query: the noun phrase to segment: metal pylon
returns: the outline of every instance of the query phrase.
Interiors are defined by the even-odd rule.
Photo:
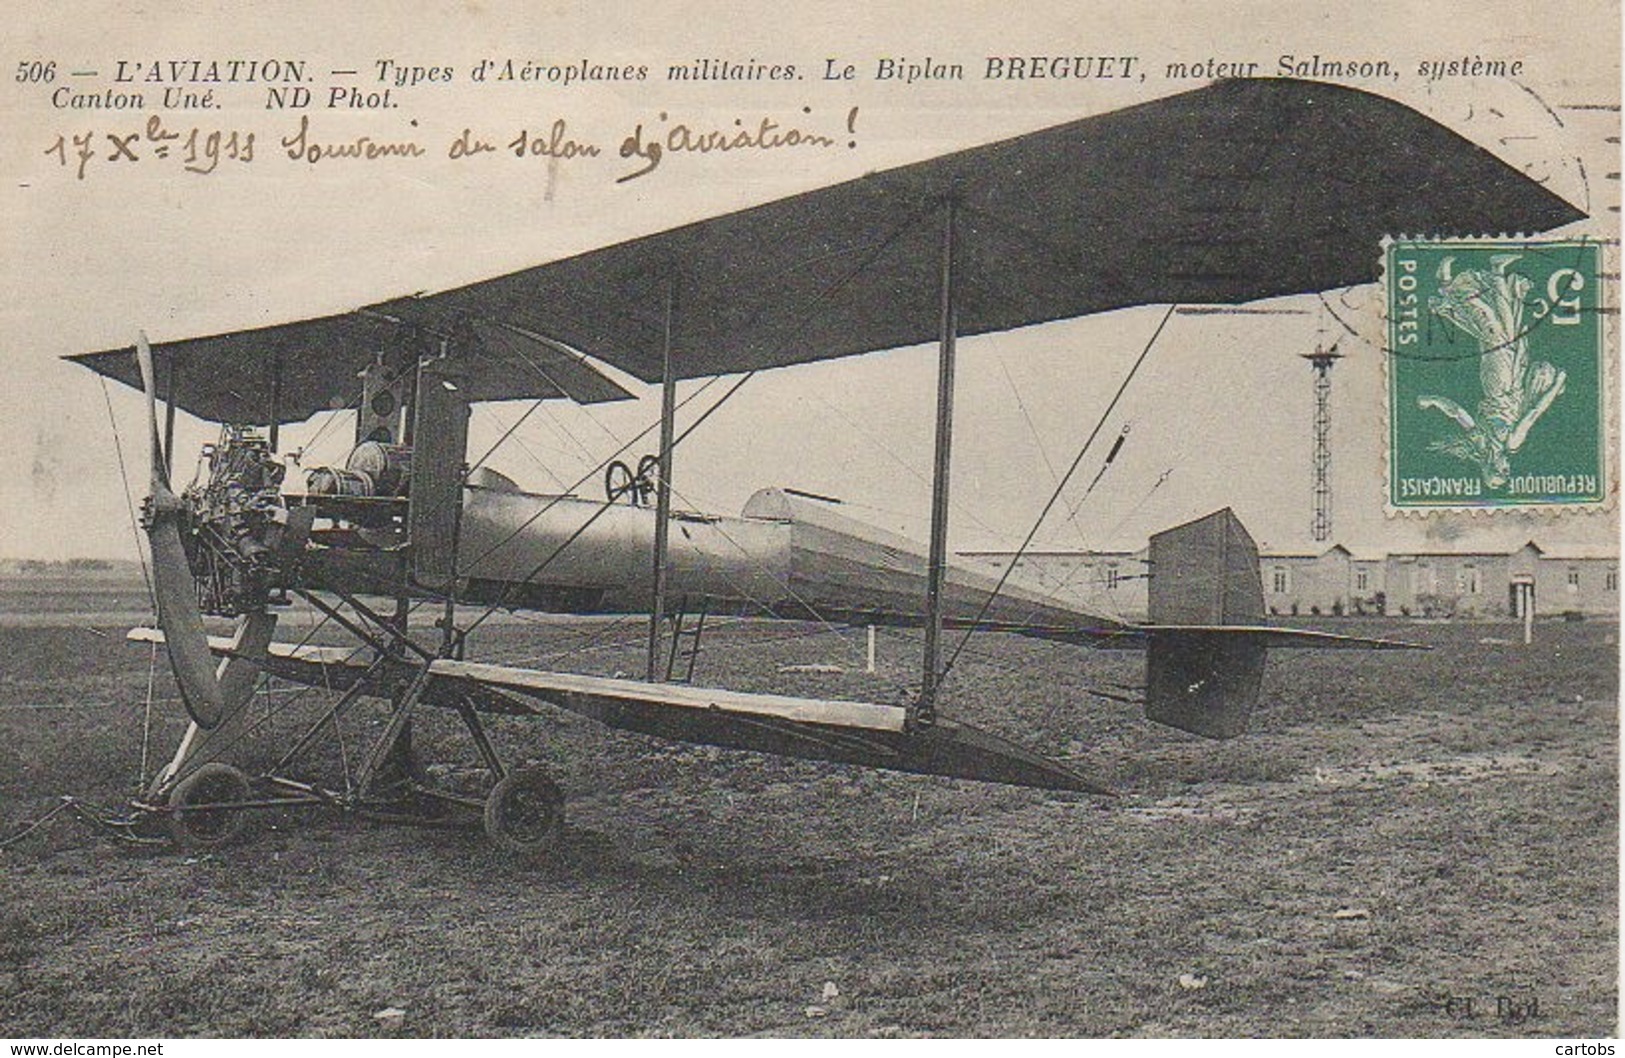
[[[1318,542],[1328,540],[1332,533],[1332,492],[1330,474],[1331,456],[1330,433],[1330,371],[1335,361],[1342,358],[1342,354],[1335,352],[1335,343],[1330,349],[1322,349],[1318,344],[1314,353],[1300,355],[1311,362],[1314,372],[1315,410],[1313,423],[1312,490],[1313,499],[1312,538]]]

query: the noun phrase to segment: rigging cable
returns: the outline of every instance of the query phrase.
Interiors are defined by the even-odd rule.
[[[1176,467],[1170,466],[1162,472],[1140,499],[1103,535],[1106,540],[1116,539],[1122,530],[1145,506],[1153,496],[1172,475]],[[1080,563],[1062,578],[1054,591],[1058,593],[1071,587],[1080,573],[1084,572],[1087,567]],[[1149,579],[1149,573],[1120,576],[1118,581],[1143,578]],[[1102,586],[1108,593],[1111,589],[1110,583],[1102,577]],[[1136,558],[1132,560],[1148,565],[1148,561]],[[1108,594],[1108,602],[1113,602]]]
[[[813,392],[809,396],[847,424],[854,434],[885,455],[900,468],[929,490],[931,482],[929,476],[912,465],[883,440],[868,431],[865,427],[819,393]],[[950,497],[950,510],[954,515],[967,518],[988,534],[996,534],[996,530],[973,509]],[[900,512],[844,498],[842,504],[870,509],[893,517],[906,520],[909,516]]]
[[[143,579],[156,613],[156,596],[151,577],[149,573],[145,550],[142,545],[135,512],[120,435],[113,410],[105,376],[101,376],[101,386],[107,410],[126,501],[132,535],[134,539]]]
[[[1031,436],[1052,483],[1059,481],[1057,472],[1008,366],[1007,360],[1001,352],[996,358],[1003,376],[1025,421]],[[1087,541],[1080,526],[1076,522],[1077,505],[1071,509],[1067,520],[1077,532],[1080,544],[1087,546]]]
[[[474,473],[505,443],[511,438],[523,448],[523,440],[514,436],[519,427],[541,406],[541,399],[536,399],[518,419],[505,429],[501,436],[493,443],[479,459],[469,464],[460,473],[460,484],[466,484],[471,480]],[[565,486],[565,481],[543,463],[541,468],[561,488]],[[438,510],[439,504],[446,502],[445,497],[437,500],[434,509]],[[494,411],[488,414],[489,418],[496,419]]]
[[[467,568],[471,568],[481,563],[493,553],[517,537],[567,496],[556,497],[522,522],[501,539],[494,543],[468,564]],[[567,490],[567,494],[572,493],[597,476],[608,463],[628,451],[634,445],[658,427],[658,422],[648,425],[603,461],[598,468],[581,477]],[[714,377],[678,404],[679,409],[696,398],[712,383],[716,381]],[[552,561],[552,555],[517,584],[527,583]],[[492,605],[491,610],[500,609],[511,596],[511,592],[504,594],[502,601]],[[585,531],[585,524],[575,535]],[[593,516],[593,521],[600,515],[601,511]]]
[[[1066,485],[1079,468],[1086,453],[1104,426],[1176,311],[1178,305],[1170,305],[1073,460],[1066,473],[1037,517],[1023,542],[1002,573],[993,590],[984,601],[973,621],[969,624],[939,676],[939,683],[951,671],[961,652],[1007,582],[1017,563],[1030,546],[1044,520],[1059,500]]]
[[[1108,538],[1115,537],[1131,519],[1149,502],[1152,497],[1171,476],[1177,467],[1171,465],[1161,474],[1141,498],[1116,524],[1107,535]]]
[[[156,622],[156,592],[148,568],[146,552],[140,537],[120,435],[113,410],[105,376],[100,376],[100,383],[106,406],[124,493],[131,531],[144,581]],[[138,776],[138,785],[145,785],[149,763],[151,723],[153,710],[157,646],[153,643],[149,658],[149,670],[143,711],[142,730]]]
[[[1131,424],[1125,424],[1099,470],[1075,505],[1070,508],[1069,519],[1075,519],[1084,504],[1105,475],[1124,445],[1131,431]]]

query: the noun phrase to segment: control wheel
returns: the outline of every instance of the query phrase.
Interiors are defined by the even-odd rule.
[[[619,501],[622,497],[626,497],[631,504],[638,505],[639,499],[636,479],[632,470],[626,463],[616,460],[609,464],[605,472],[605,491],[607,500],[612,503]]]

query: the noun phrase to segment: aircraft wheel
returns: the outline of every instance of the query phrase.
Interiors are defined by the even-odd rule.
[[[241,836],[247,825],[246,810],[241,808],[207,809],[208,805],[247,801],[251,792],[248,777],[237,768],[217,761],[203,765],[176,785],[169,797],[170,812],[168,822],[171,835],[177,843],[189,847],[212,847],[226,844]]]
[[[546,772],[532,767],[512,771],[495,785],[488,796],[484,812],[484,828],[491,841],[505,851],[529,857],[537,857],[547,854],[556,846],[562,834],[565,816],[563,791]]]

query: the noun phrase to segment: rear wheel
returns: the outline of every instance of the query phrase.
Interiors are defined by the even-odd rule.
[[[203,765],[176,785],[168,799],[170,811],[168,821],[171,836],[181,845],[189,847],[213,847],[229,843],[242,835],[247,823],[244,807],[218,807],[246,801],[250,795],[250,784],[244,773],[228,764],[212,762]]]
[[[505,851],[528,857],[540,858],[554,850],[562,835],[565,815],[563,791],[546,772],[534,767],[512,771],[495,785],[488,796],[484,813],[484,828],[490,840]]]

